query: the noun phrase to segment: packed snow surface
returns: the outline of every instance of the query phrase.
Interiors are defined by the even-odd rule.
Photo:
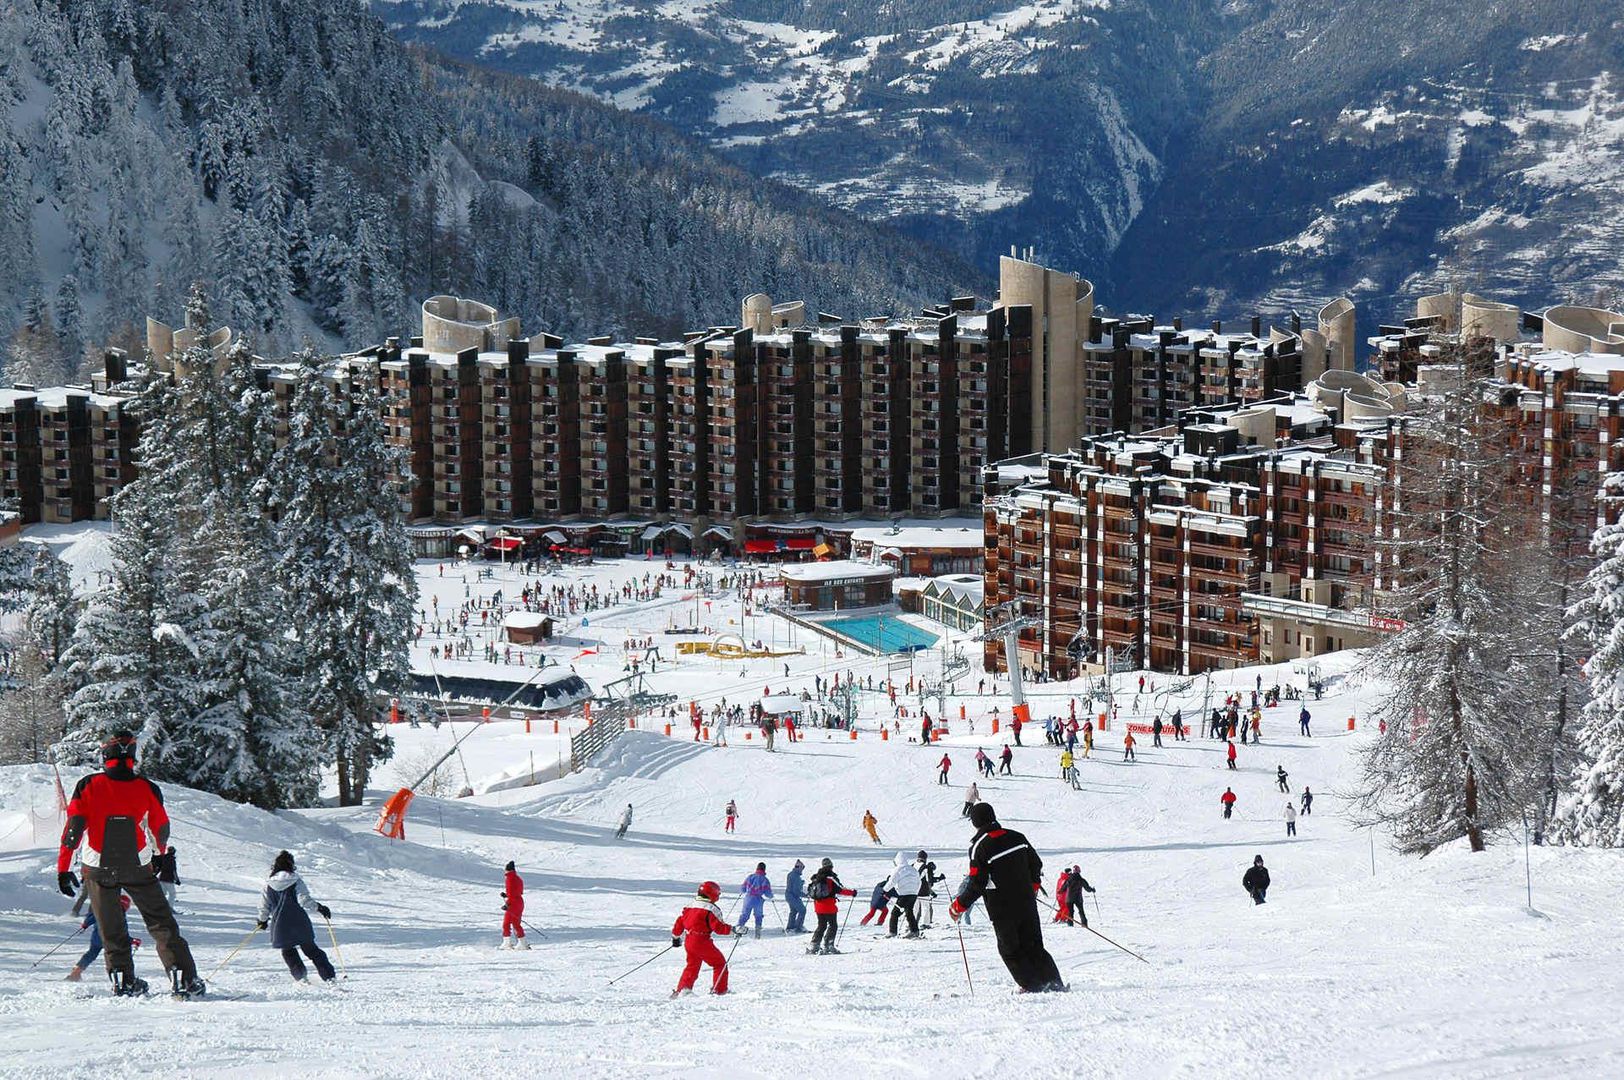
[[[1069,995],[1016,996],[979,909],[963,936],[974,992],[942,899],[924,940],[885,940],[857,923],[895,853],[928,849],[952,888],[963,873],[970,830],[960,813],[977,746],[997,754],[1008,733],[989,734],[993,708],[1008,718],[1007,686],[972,669],[945,702],[951,733],[940,748],[913,744],[919,698],[862,694],[858,738],[818,728],[770,753],[736,726],[721,747],[650,717],[582,771],[568,772],[566,733],[581,721],[479,724],[451,764],[454,781],[488,793],[459,799],[419,793],[401,842],[373,833],[380,799],[475,725],[396,726],[398,751],[365,806],[269,814],[172,785],[166,788],[179,860],[181,922],[217,1001],[113,1001],[95,969],[79,985],[62,981],[84,939],[30,966],[77,925],[53,885],[59,820],[49,766],[0,769],[0,1076],[264,1075],[335,1076],[781,1076],[813,1070],[832,1076],[1599,1076],[1623,1074],[1624,945],[1615,929],[1624,871],[1620,853],[1531,848],[1532,911],[1520,837],[1499,837],[1486,855],[1452,847],[1424,860],[1401,857],[1350,821],[1346,802],[1377,681],[1344,676],[1355,656],[1324,661],[1325,698],[1310,702],[1314,737],[1298,734],[1296,701],[1264,711],[1262,746],[1240,746],[1238,772],[1202,733],[1158,749],[1140,734],[1136,764],[1120,761],[1125,724],[1275,682],[1302,684],[1304,671],[1283,666],[1186,681],[1121,673],[1112,687],[1118,716],[1080,766],[1081,792],[1059,780],[1058,751],[1028,727],[1011,776],[980,780],[981,794],[1042,853],[1049,890],[1063,865],[1078,864],[1099,893],[1088,914],[1095,929],[1145,957],[1143,963],[1083,929],[1046,925],[1046,941],[1071,987]],[[667,1000],[681,965],[667,932],[699,880],[720,882],[725,912],[756,861],[765,861],[778,892],[792,862],[828,856],[859,896],[834,957],[805,955],[806,939],[781,933],[782,902],[769,908],[762,938],[741,940],[731,962],[733,994]],[[332,986],[297,986],[261,936],[217,971],[248,932],[273,855],[292,850],[313,893],[332,908],[345,979]],[[896,658],[837,657],[817,642],[790,662],[684,657],[650,679],[707,708],[799,692],[837,672],[883,680]],[[669,609],[629,607],[570,621],[560,632],[603,641],[692,621],[699,603],[677,592]],[[512,858],[524,877],[533,951],[498,951],[502,865]],[[1082,683],[1030,687],[1036,717],[1087,709]],[[1293,801],[1307,783],[1318,798],[1288,840],[1275,766],[1286,768]],[[1267,905],[1254,907],[1239,880],[1257,853],[1274,875]],[[578,662],[595,686],[622,668],[609,647]],[[583,580],[630,575],[629,562],[573,571]],[[876,814],[885,847],[872,845],[859,826],[865,809]],[[1240,796],[1235,819],[1222,820],[1218,799],[1228,785]],[[934,679],[938,650],[915,656],[916,676]],[[788,637],[753,614],[746,637]],[[161,979],[155,955],[139,951],[139,973]],[[738,832],[722,831],[727,800],[738,801]],[[953,758],[950,785],[935,783],[943,749]],[[626,804],[636,809],[628,837],[613,838]],[[464,674],[487,665],[450,660]]]

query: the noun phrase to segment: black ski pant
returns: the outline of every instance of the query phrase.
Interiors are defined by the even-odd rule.
[[[1266,888],[1259,887],[1250,891],[1251,895],[1254,900],[1255,905],[1263,905],[1266,901]]]
[[[1068,901],[1068,909],[1067,925],[1075,925],[1074,919],[1079,920],[1081,926],[1088,927],[1088,922],[1086,916],[1085,899],[1081,895],[1074,900]]]
[[[134,970],[131,942],[125,911],[119,901],[120,892],[128,894],[135,908],[139,910],[165,970],[170,972],[179,970],[188,982],[196,977],[196,967],[187,942],[181,934],[173,912],[150,867],[140,866],[132,869],[84,868],[83,878],[105,949],[105,964],[110,975],[117,971],[133,978]]]
[[[918,920],[915,908],[917,897],[913,895],[899,895],[894,899],[889,926],[889,933],[894,936],[897,932],[901,918],[905,915],[910,933],[918,933]]]
[[[281,949],[281,955],[294,979],[300,981],[305,981],[307,977],[307,970],[299,955],[301,949],[314,965],[322,981],[332,981],[335,977],[335,971],[327,955],[313,941],[297,947],[289,947]]]
[[[820,913],[816,914],[817,922],[810,947],[815,950],[825,946],[833,947],[838,927],[838,917],[836,913]]]
[[[985,896],[987,913],[994,926],[999,953],[1018,985],[1024,990],[1031,992],[1065,989],[1056,965],[1043,945],[1040,918],[1035,898],[1030,895],[1007,900],[989,891]]]

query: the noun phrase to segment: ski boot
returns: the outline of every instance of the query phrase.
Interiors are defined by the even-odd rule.
[[[515,947],[511,938],[507,936],[504,936],[498,948],[507,949],[512,949]]]
[[[521,938],[516,940],[515,949],[528,951],[532,948],[527,939]]]
[[[176,1000],[190,1000],[202,997],[206,992],[206,986],[203,980],[193,974],[189,976],[179,969],[173,969],[170,973],[172,992],[172,997]]]
[[[825,955],[839,955],[841,951],[832,945],[824,946],[823,953]]]
[[[761,937],[761,929],[760,925],[757,925],[754,930],[754,937],[759,940]]]
[[[113,993],[115,997],[135,997],[144,996],[149,988],[146,982],[136,977],[133,972],[116,971],[109,974],[113,985]]]

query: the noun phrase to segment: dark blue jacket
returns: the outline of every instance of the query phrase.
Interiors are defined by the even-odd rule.
[[[268,923],[273,948],[283,949],[315,944],[315,934],[308,911],[316,911],[316,902],[298,874],[282,871],[271,876],[263,894],[259,911],[259,920]]]
[[[803,896],[803,876],[801,870],[792,868],[787,875],[785,891],[787,901],[793,904],[802,900]]]

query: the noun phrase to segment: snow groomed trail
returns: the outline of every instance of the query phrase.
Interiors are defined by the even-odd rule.
[[[1269,712],[1262,747],[1240,746],[1237,772],[1226,769],[1221,744],[1199,736],[1157,750],[1140,737],[1138,763],[1122,763],[1120,729],[1101,735],[1076,792],[1059,780],[1058,751],[1028,728],[1011,776],[980,781],[982,796],[1040,849],[1050,890],[1063,865],[1078,864],[1098,892],[1092,924],[1149,960],[1141,964],[1079,928],[1045,927],[1071,994],[1016,996],[980,910],[964,934],[975,987],[970,993],[944,895],[923,941],[885,940],[857,923],[896,852],[926,849],[955,886],[971,832],[960,812],[977,745],[995,755],[1003,739],[956,734],[941,748],[819,731],[772,754],[736,735],[725,749],[643,731],[630,733],[590,769],[545,784],[458,800],[417,799],[402,843],[371,833],[377,806],[269,814],[167,787],[182,878],[180,919],[206,974],[251,930],[257,895],[276,850],[292,849],[314,894],[331,907],[349,978],[333,986],[297,986],[262,941],[251,943],[211,985],[227,1001],[113,1001],[95,970],[79,985],[59,981],[83,945],[78,940],[35,969],[28,966],[76,925],[54,887],[55,801],[48,768],[0,769],[0,1075],[467,1076],[522,1075],[781,1076],[810,1069],[846,1077],[1065,1075],[1147,1076],[1595,1076],[1624,1074],[1624,947],[1615,925],[1624,886],[1624,861],[1617,853],[1533,849],[1534,914],[1526,909],[1522,847],[1506,837],[1480,857],[1454,847],[1421,861],[1395,856],[1350,823],[1338,792],[1351,786],[1354,748],[1373,733],[1342,730],[1368,692],[1340,680],[1314,709],[1316,738],[1297,736],[1293,706]],[[669,925],[701,879],[720,882],[727,912],[745,875],[764,860],[779,892],[791,862],[827,856],[859,895],[836,957],[806,956],[806,938],[782,935],[783,902],[768,907],[762,938],[741,941],[731,963],[733,994],[667,1000],[681,964],[674,951],[611,987],[608,981],[669,946]],[[526,881],[532,952],[498,951],[502,865],[513,858]],[[1276,765],[1318,797],[1287,839]],[[1254,908],[1239,879],[1261,853],[1275,880],[1266,905]],[[507,760],[472,763],[475,771],[517,767],[518,735],[493,741]],[[627,802],[636,808],[630,835],[615,841],[614,824]],[[871,845],[858,822],[873,810],[886,846]],[[1240,797],[1234,820],[1223,821],[1218,800],[1227,785]],[[942,749],[954,759],[950,786],[935,783]],[[722,831],[727,800],[739,803],[738,832]],[[140,951],[138,970],[159,975],[154,956]],[[1224,684],[1251,687],[1251,674],[1237,671]]]

